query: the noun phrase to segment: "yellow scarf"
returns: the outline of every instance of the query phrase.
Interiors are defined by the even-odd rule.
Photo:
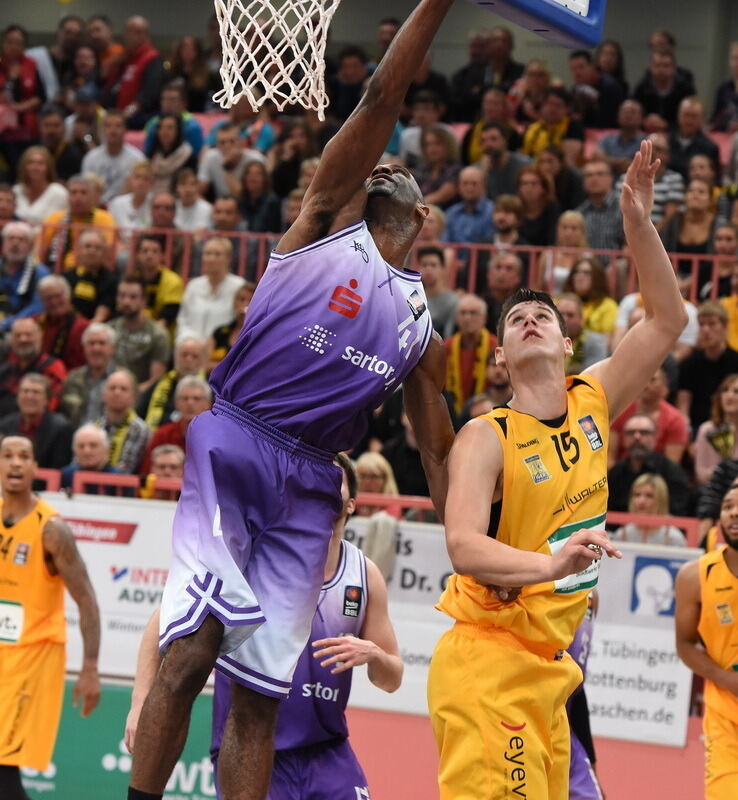
[[[170,370],[155,384],[146,412],[145,421],[153,432],[159,427],[167,404],[178,380],[179,374],[177,370]]]
[[[131,423],[136,415],[134,410],[130,409],[126,416],[118,426],[111,440],[110,462],[113,466],[117,466],[121,458],[124,445]]]
[[[447,363],[447,371],[446,390],[454,396],[455,410],[457,414],[461,413],[467,398],[464,393],[461,370],[461,333],[456,333],[452,338],[450,356]],[[475,359],[473,372],[474,380],[472,395],[483,392],[486,384],[486,368],[490,350],[490,335],[484,328],[480,335],[480,341],[475,350]]]

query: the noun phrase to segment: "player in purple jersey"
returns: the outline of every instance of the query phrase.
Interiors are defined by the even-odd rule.
[[[278,701],[289,693],[293,671],[307,639],[320,591],[332,524],[340,509],[340,470],[333,463],[333,453],[353,447],[363,435],[367,414],[403,383],[407,409],[428,471],[433,498],[445,494],[445,460],[453,433],[441,392],[445,378],[443,344],[434,337],[420,276],[402,269],[428,212],[416,182],[402,165],[376,165],[393,131],[408,88],[453,0],[421,0],[393,41],[374,74],[360,103],[325,149],[296,221],[281,239],[254,296],[240,338],[213,375],[214,407],[190,423],[182,490],[174,520],[172,560],[162,600],[159,644],[165,657],[142,711],[132,768],[128,800],[158,800],[183,747],[192,704],[213,666],[233,680],[232,704],[219,756],[219,777],[225,800],[263,800],[269,784]]]
[[[353,800],[370,797],[365,776],[349,743],[345,715],[354,667],[367,663],[369,679],[380,688],[391,693],[399,687],[403,669],[394,632],[388,616],[386,586],[379,569],[354,546],[342,539],[346,522],[355,509],[357,482],[355,471],[348,458],[340,454],[336,459],[345,474],[342,484],[343,511],[334,524],[319,602],[312,624],[310,642],[301,654],[294,676],[292,693],[280,704],[275,741],[276,752],[268,800]],[[125,742],[132,749],[139,712],[160,663],[157,645],[158,612],[152,618],[142,641],[131,708],[126,724]],[[216,672],[213,712],[213,735],[211,752],[216,762],[230,704],[230,679]]]

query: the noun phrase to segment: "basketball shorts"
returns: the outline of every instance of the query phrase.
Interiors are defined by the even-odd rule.
[[[65,669],[65,645],[54,642],[42,642],[35,645],[0,647],[0,765],[26,767],[42,771],[47,768],[52,756],[62,709]]]
[[[439,749],[439,784],[441,800],[500,800],[525,796],[539,800],[568,800],[570,735],[565,705],[567,699],[582,679],[581,670],[568,653],[523,643],[506,631],[457,622],[438,642],[431,661],[428,685],[428,698],[432,724]]]
[[[705,737],[705,800],[735,800],[738,796],[738,724],[716,712],[709,705],[705,710],[703,729]]]
[[[569,800],[604,800],[590,761],[585,749],[577,737],[572,733],[570,741],[571,752],[569,774]]]
[[[163,653],[175,639],[193,633],[210,613],[222,622],[225,631],[215,668],[236,682],[265,695],[280,698],[287,695],[295,666],[308,638],[323,579],[323,571],[334,522],[342,509],[341,491],[342,473],[330,454],[300,442],[221,400],[190,423],[182,489],[173,524],[172,561],[162,600],[159,645]]]

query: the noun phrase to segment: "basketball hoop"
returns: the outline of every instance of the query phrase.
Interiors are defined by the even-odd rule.
[[[223,87],[212,99],[227,110],[245,95],[255,110],[270,99],[280,111],[286,106],[297,103],[307,109],[317,111],[319,119],[323,120],[328,101],[325,90],[324,71],[324,58],[328,27],[341,0],[214,0],[222,42],[222,64],[220,70]]]

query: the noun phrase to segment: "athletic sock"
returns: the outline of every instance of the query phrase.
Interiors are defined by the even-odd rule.
[[[138,790],[133,788],[129,786],[128,791],[128,795],[127,800],[162,800],[163,794],[154,794]]]
[[[23,788],[20,775],[20,771],[18,767],[6,765],[0,765],[0,797],[4,800],[31,800]]]

